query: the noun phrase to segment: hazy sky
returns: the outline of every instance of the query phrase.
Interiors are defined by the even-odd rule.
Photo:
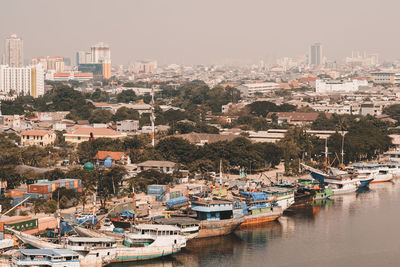
[[[367,0],[238,0],[68,0],[64,1],[50,0],[1,0],[0,33],[1,40],[14,32],[23,38],[25,58],[43,55],[57,55],[73,57],[77,50],[89,50],[90,46],[101,40],[111,46],[113,63],[126,64],[131,61],[150,58],[156,59],[161,63],[222,63],[231,62],[250,63],[262,60],[268,61],[284,56],[294,56],[307,53],[309,45],[314,42],[321,42],[324,47],[324,54],[330,59],[341,60],[355,50],[377,53],[384,59],[400,59],[400,37],[398,33],[400,1],[394,0],[371,1]],[[4,45],[0,45],[0,52],[4,53]]]

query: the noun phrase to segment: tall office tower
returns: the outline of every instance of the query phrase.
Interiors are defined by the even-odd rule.
[[[0,92],[5,94],[28,95],[35,97],[35,98],[44,94],[44,72],[41,64],[35,66],[19,67],[10,67],[6,65],[0,65]]]
[[[322,45],[319,43],[315,43],[310,46],[309,59],[309,65],[315,66],[319,66],[323,64],[323,60]]]
[[[111,63],[111,58],[110,47],[107,45],[103,43],[99,43],[91,47],[91,56],[92,62],[90,63]]]
[[[110,48],[108,45],[101,42],[91,47],[91,63],[98,64],[102,64],[103,79],[107,79],[111,78],[111,55]]]
[[[9,65],[11,67],[22,67],[24,63],[23,60],[23,42],[21,38],[20,38],[16,36],[18,35],[14,34],[5,40],[5,53],[4,57],[3,62],[5,65]]]

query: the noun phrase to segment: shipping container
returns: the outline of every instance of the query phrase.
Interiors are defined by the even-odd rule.
[[[79,187],[79,183],[78,180],[75,180],[74,183],[74,188],[78,188]]]
[[[10,196],[14,198],[17,197],[23,197],[23,194],[26,193],[27,193],[27,189],[12,189],[11,191],[10,189],[9,196]]]
[[[30,187],[29,188],[28,193],[42,193],[42,194],[51,192],[51,185],[45,184],[32,184],[28,186]]]

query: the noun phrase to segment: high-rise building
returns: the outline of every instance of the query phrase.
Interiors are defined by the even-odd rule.
[[[39,57],[32,58],[31,63],[33,65],[41,64],[43,68],[44,71],[47,71],[47,57],[43,56],[39,56]]]
[[[94,79],[107,79],[111,78],[111,55],[110,48],[108,45],[101,42],[91,47],[91,51],[90,53],[82,51],[78,51],[76,54],[76,62],[79,71],[89,72],[93,73]]]
[[[90,63],[111,63],[111,56],[110,47],[107,45],[101,42],[91,47],[91,56],[92,62]]]
[[[15,34],[14,34],[5,40],[5,52],[3,60],[3,64],[7,65],[11,67],[22,67],[24,63],[23,60],[23,43],[22,39]]]
[[[91,52],[79,51],[76,54],[76,65],[78,66],[80,64],[88,64],[92,63],[91,56],[92,55]]]
[[[322,45],[319,43],[315,43],[310,46],[309,59],[309,65],[314,66],[319,66],[323,65],[323,58]]]
[[[44,94],[44,72],[41,64],[33,66],[21,67],[12,67],[5,65],[0,65],[0,93],[7,94],[26,95],[30,95],[36,98]]]

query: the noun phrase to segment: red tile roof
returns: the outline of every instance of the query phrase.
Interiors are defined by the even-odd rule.
[[[38,130],[26,130],[21,132],[21,136],[43,136],[47,134],[51,134],[53,133],[52,131]]]
[[[85,128],[81,127],[83,128],[78,128],[73,132],[66,133],[69,135],[83,135],[90,136],[90,132],[91,134],[92,132],[94,137],[99,136],[122,136],[122,134],[118,132],[111,129],[105,128]]]
[[[120,152],[104,151],[98,151],[94,159],[99,159],[103,160],[107,158],[107,157],[111,157],[114,160],[121,160],[121,159],[126,157],[124,152]]]
[[[316,120],[320,113],[316,112],[271,112],[269,113],[268,113],[267,117],[271,117],[273,115],[271,114],[276,114],[278,118],[286,118],[291,120],[292,121],[312,121]],[[332,114],[326,113],[326,117],[329,119],[331,118]]]
[[[68,77],[71,75],[68,73],[55,73],[54,72],[53,77]]]
[[[96,107],[109,107],[110,105],[106,103],[94,103],[92,104]]]
[[[93,73],[74,73],[74,77],[93,77]]]

